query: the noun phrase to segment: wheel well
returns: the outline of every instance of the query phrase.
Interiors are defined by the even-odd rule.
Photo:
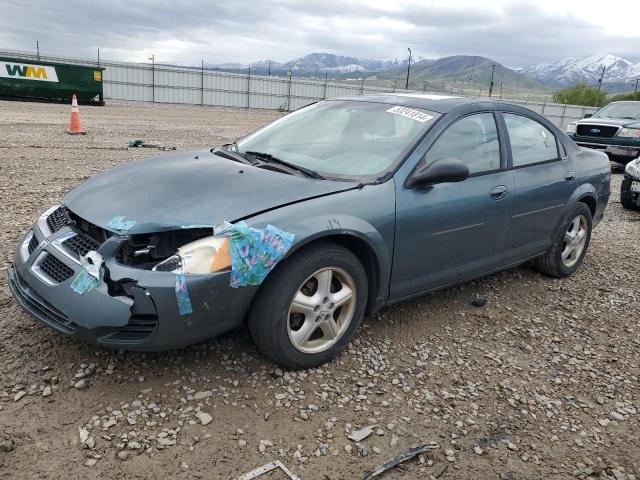
[[[596,201],[593,197],[589,196],[585,196],[581,198],[580,197],[579,201],[587,205],[591,211],[592,217],[595,217],[596,211]]]
[[[360,261],[365,269],[367,275],[368,285],[367,314],[371,314],[377,296],[380,283],[380,268],[378,260],[371,246],[365,241],[355,236],[346,234],[333,235],[322,237],[302,246],[301,249],[316,242],[327,241],[331,241],[340,245],[351,251]]]

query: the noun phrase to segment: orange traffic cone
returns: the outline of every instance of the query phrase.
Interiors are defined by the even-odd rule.
[[[81,127],[80,121],[80,117],[76,95],[74,94],[72,98],[71,118],[69,128],[65,131],[70,134],[87,134]]]

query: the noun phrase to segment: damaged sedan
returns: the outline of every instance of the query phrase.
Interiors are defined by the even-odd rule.
[[[81,340],[108,347],[145,351],[179,348],[215,337],[246,322],[259,350],[282,366],[293,368],[315,367],[337,356],[354,337],[363,317],[386,305],[531,261],[544,273],[557,277],[571,276],[584,260],[593,227],[602,219],[609,196],[610,170],[606,154],[581,148],[547,119],[525,108],[499,102],[442,96],[398,94],[344,98],[315,103],[285,116],[233,144],[196,152],[169,154],[124,165],[91,178],[67,194],[62,204],[48,209],[34,223],[20,243],[8,272],[11,291],[23,309],[53,329]]]

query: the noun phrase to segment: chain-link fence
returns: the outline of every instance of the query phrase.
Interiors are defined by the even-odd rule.
[[[325,78],[319,79],[296,77],[290,74],[286,77],[261,76],[239,73],[231,73],[207,70],[203,67],[157,65],[157,64],[89,60],[85,59],[40,55],[39,60],[87,65],[98,65],[105,68],[103,79],[105,99],[219,106],[271,109],[290,111],[320,100],[345,96],[395,92],[395,88],[374,87],[366,84],[365,79],[350,81]],[[597,108],[561,104],[504,99],[512,103],[525,106],[545,116],[561,127],[565,127],[569,122],[583,118],[586,113],[593,113]],[[0,51],[0,53],[32,61],[38,60],[32,52],[10,51]],[[406,93],[426,93],[423,91],[401,90]]]

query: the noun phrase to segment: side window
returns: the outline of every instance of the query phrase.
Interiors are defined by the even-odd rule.
[[[447,158],[454,158],[465,162],[468,166],[471,174],[500,169],[500,148],[496,124],[492,113],[481,113],[464,117],[453,124],[439,137],[426,154],[426,165],[437,160]]]
[[[505,113],[504,117],[510,139],[511,145],[513,164],[514,167],[534,164],[548,161],[558,159],[558,148],[555,135],[540,123],[527,117],[521,115]]]

